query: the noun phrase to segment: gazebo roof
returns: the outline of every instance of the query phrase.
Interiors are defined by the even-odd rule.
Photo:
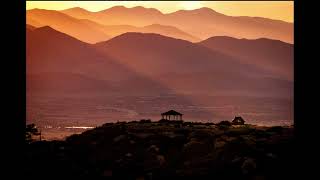
[[[160,115],[184,115],[176,111],[172,110],[165,112]]]
[[[233,121],[239,121],[239,120],[244,122],[244,119],[240,116],[236,116]]]

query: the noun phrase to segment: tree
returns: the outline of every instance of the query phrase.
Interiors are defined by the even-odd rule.
[[[217,124],[219,128],[219,129],[226,130],[232,125],[231,122],[227,121],[222,121]]]
[[[26,142],[29,143],[33,141],[32,137],[35,135],[41,135],[41,132],[39,132],[36,126],[34,125],[36,124],[31,123],[33,124],[29,124],[26,126],[26,130],[25,134],[26,132],[25,136],[26,135],[25,139],[26,137]]]

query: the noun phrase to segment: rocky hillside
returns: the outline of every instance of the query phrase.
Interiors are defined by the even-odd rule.
[[[293,127],[257,127],[250,125],[233,126],[226,123],[219,124],[207,123],[194,123],[190,122],[161,120],[157,122],[146,120],[128,122],[108,123],[78,135],[72,135],[64,141],[40,141],[27,144],[27,175],[36,178],[49,176],[56,177],[67,177],[80,178],[78,177],[113,179],[139,179],[152,180],[169,178],[234,179],[278,179],[283,176],[288,177],[292,173],[288,170],[293,167],[291,162],[294,160]]]

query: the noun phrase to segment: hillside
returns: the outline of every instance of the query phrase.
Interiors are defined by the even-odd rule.
[[[208,39],[198,43],[213,50],[235,57],[239,59],[244,63],[251,64],[270,71],[276,73],[278,77],[282,77],[288,80],[293,80],[293,68],[287,68],[289,67],[293,67],[294,46],[290,44],[276,40],[267,39],[263,38],[254,40],[244,39],[238,39],[230,37],[212,37]]]
[[[222,53],[218,51],[213,51],[203,46],[186,41],[167,37],[151,33],[126,33],[105,42],[98,43],[94,46],[103,52],[113,57],[126,66],[146,76],[157,80],[178,92],[183,90],[196,92],[201,91],[208,93],[231,92],[241,94],[249,92],[253,95],[254,94],[281,96],[286,96],[292,87],[291,82],[285,80],[277,74],[254,64],[245,63],[237,57]]]
[[[238,127],[221,125],[173,121],[150,122],[146,119],[139,122],[135,121],[131,122],[107,123],[94,129],[86,131],[79,135],[72,135],[64,141],[44,141],[31,143],[26,146],[28,169],[26,176],[34,178],[49,174],[55,178],[66,177],[79,178],[84,177],[88,178],[137,179],[156,180],[166,178],[190,178],[213,179],[240,179],[244,180],[255,179],[278,179],[282,177],[291,177],[293,165],[292,161],[296,156],[293,141],[293,127],[272,127],[266,128],[247,125]]]
[[[35,9],[31,9],[33,10],[28,10],[26,14],[27,23],[34,26],[39,27],[39,24],[46,25],[44,26],[49,26],[57,30],[67,34],[87,43],[95,43],[100,41],[109,39],[109,36],[102,31],[92,26],[89,26],[80,20],[67,15],[62,13],[58,11],[53,10]]]

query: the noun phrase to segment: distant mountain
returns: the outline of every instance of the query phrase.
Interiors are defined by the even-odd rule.
[[[27,101],[28,105],[28,119],[32,119],[41,114],[51,122],[85,123],[89,118],[93,122],[105,122],[105,117],[118,114],[108,110],[95,110],[101,106],[106,107],[110,106],[122,114],[130,113],[120,118],[133,117],[158,117],[158,113],[168,108],[177,109],[185,109],[188,116],[200,120],[215,118],[228,119],[239,112],[253,120],[279,121],[292,119],[292,108],[293,82],[284,78],[281,74],[253,63],[245,62],[243,58],[238,58],[200,44],[151,33],[125,33],[107,41],[94,44],[89,44],[47,26],[30,30],[26,28]],[[99,117],[92,118],[96,112]]]
[[[177,27],[189,33],[194,34],[198,34],[199,38],[206,39],[213,36],[228,36],[232,37],[241,38],[255,39],[265,37],[263,38],[276,39],[281,40],[286,42],[293,43],[293,24],[282,21],[256,17],[247,17],[227,16],[223,14],[217,12],[209,8],[202,8],[194,10],[182,10],[166,15],[166,21],[171,22],[168,24],[175,23]],[[184,23],[183,19],[188,19],[188,23]]]
[[[142,27],[139,27],[127,25],[102,25],[86,19],[81,19],[82,22],[87,24],[88,25],[98,29],[109,35],[113,37],[120,35],[127,32],[133,32],[150,33],[154,33],[170,37],[186,40],[193,42],[198,42],[201,40],[200,39],[180,30],[180,29],[177,28],[172,26],[165,26],[158,24],[154,24]],[[105,42],[105,39],[100,40]]]
[[[173,26],[166,26],[158,24],[154,24],[146,26],[145,26],[141,28],[136,32],[149,33],[155,33],[166,36],[181,39],[186,40],[192,42],[197,42],[201,40],[202,39],[200,39],[185,32],[184,32],[177,28]]]
[[[80,19],[89,19],[105,25],[122,25],[124,24],[136,26],[144,26],[149,25],[155,23],[149,23],[155,21],[163,16],[163,15],[159,10],[152,8],[145,8],[140,6],[132,8],[127,8],[123,6],[115,6],[108,9],[96,12],[93,12],[87,11],[83,9],[78,8],[74,8],[63,10],[61,12]]]
[[[217,12],[209,8],[203,8],[192,10],[181,10],[168,14],[164,14],[157,10],[152,8],[146,8],[140,7],[128,8],[121,6],[117,6],[98,12],[92,12],[77,8],[74,8],[60,11],[76,18],[87,19],[106,25],[123,25],[123,24],[135,26],[147,26],[153,24],[158,24],[172,26],[179,28],[181,30],[201,39],[206,39],[215,36],[229,36],[239,38],[245,38],[252,39],[263,38],[276,39],[293,44],[293,23],[289,23],[283,21],[257,17],[246,17],[242,16],[238,17],[234,16],[228,16]]]
[[[158,24],[152,24],[147,26],[141,27],[126,25],[103,25],[91,20],[86,19],[82,19],[83,16],[89,16],[91,12],[85,10],[80,8],[72,8],[65,12],[73,12],[77,14],[77,18],[73,18],[57,11],[51,10],[47,10],[35,9],[27,11],[27,22],[32,25],[37,26],[35,27],[43,26],[43,24],[50,26],[60,31],[77,38],[85,42],[91,43],[95,43],[101,41],[105,41],[111,38],[127,32],[133,32],[156,33],[167,36],[176,38],[183,39],[194,42],[202,40],[185,32],[173,26],[166,26]],[[41,26],[39,22],[41,22]]]
[[[148,91],[156,93],[167,92],[189,92],[211,94],[231,94],[244,95],[281,96],[290,96],[290,92],[293,84],[274,72],[254,64],[244,63],[241,59],[210,49],[201,45],[152,33],[125,33],[110,40],[93,45],[87,44],[65,34],[57,31],[47,26],[27,31],[27,74],[32,75],[47,73],[71,73],[74,75],[65,75],[72,78],[76,74],[80,77],[94,78],[98,82],[114,83],[113,85],[119,87],[119,92],[125,92],[127,87],[135,87],[136,93],[141,93]]]
[[[255,65],[261,68],[268,70],[277,74],[277,77],[282,77],[288,80],[293,80],[293,62],[294,48],[292,44],[290,44],[276,40],[272,40],[263,38],[254,40],[243,39],[239,39],[228,37],[213,37],[198,43],[201,45],[207,47],[211,49],[231,56],[236,58],[240,60],[244,63]]]
[[[81,17],[86,17],[91,15],[89,14],[93,13],[85,9],[79,7],[76,7],[72,8],[60,11],[66,14],[71,14],[71,13],[78,17],[82,19]]]
[[[26,21],[26,23],[35,27],[40,27],[44,26],[44,25],[33,19],[29,17],[29,19],[27,16]]]
[[[31,31],[37,28],[31,25],[27,24],[26,23],[26,28],[27,30],[31,30]]]
[[[77,92],[87,92],[91,93],[95,92],[114,93],[126,93],[129,88],[137,84],[141,85],[134,89],[130,89],[131,93],[142,93],[147,94],[151,89],[150,93],[159,92],[171,92],[167,88],[143,76],[138,72],[134,71],[122,64],[117,60],[104,53],[103,54],[97,50],[91,45],[80,41],[66,34],[60,32],[48,26],[27,31],[26,53],[27,77],[28,91],[32,93],[54,93],[63,92],[67,93],[72,91]],[[147,89],[144,87],[151,87]]]
[[[38,27],[40,22],[40,24],[50,26],[58,30],[74,37],[82,41],[90,43],[94,43],[98,42],[102,40],[106,40],[110,38],[109,36],[99,29],[96,28],[88,25],[75,18],[69,16],[60,12],[52,10],[34,9],[27,11],[27,23],[34,26]]]
[[[229,56],[217,51],[214,51],[200,45],[177,39],[167,37],[156,34],[132,33],[126,33],[105,42],[97,43],[95,46],[105,53],[117,59],[121,64],[125,64],[130,68],[142,73],[146,76],[158,80],[163,84],[177,92],[188,92],[212,94],[217,94],[221,93],[225,94],[260,95],[287,96],[293,85],[289,82],[276,77],[274,73],[270,71],[257,66],[245,63],[235,57]]]

